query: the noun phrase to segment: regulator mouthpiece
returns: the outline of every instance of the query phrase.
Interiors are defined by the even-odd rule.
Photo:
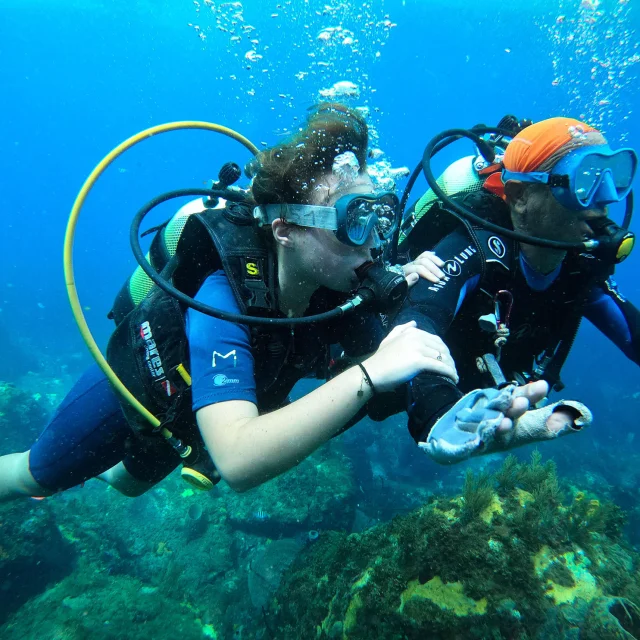
[[[618,264],[625,260],[630,254],[633,249],[635,242],[635,234],[627,229],[621,227],[608,217],[604,217],[589,222],[589,225],[594,232],[595,236],[595,248],[590,251],[594,256],[610,264]]]
[[[218,175],[218,180],[212,184],[212,190],[222,190],[226,189],[237,181],[242,176],[242,171],[238,164],[231,162],[226,162],[221,168]],[[220,197],[210,197],[204,202],[204,206],[209,209],[218,207],[220,201]]]
[[[403,275],[378,263],[368,262],[359,267],[355,272],[362,281],[356,293],[372,309],[380,313],[389,314],[396,310],[403,303],[408,291],[408,285]]]

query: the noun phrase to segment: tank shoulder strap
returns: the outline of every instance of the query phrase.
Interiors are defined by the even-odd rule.
[[[259,315],[271,315],[277,311],[276,287],[277,273],[275,255],[254,223],[248,206],[229,202],[225,209],[209,209],[191,216],[182,233],[177,250],[181,265],[174,277],[175,286],[191,296],[201,286],[203,279],[221,267],[225,272],[242,314]],[[194,270],[200,272],[194,278]]]

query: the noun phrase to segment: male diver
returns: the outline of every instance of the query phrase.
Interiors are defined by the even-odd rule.
[[[572,118],[550,118],[522,129],[507,146],[501,163],[490,167],[485,181],[476,175],[465,183],[445,174],[438,182],[445,189],[453,183],[457,195],[438,202],[432,197],[426,216],[422,199],[414,208],[399,251],[414,260],[406,269],[433,275],[440,267],[438,284],[420,278],[395,321],[398,325],[414,320],[419,328],[442,337],[453,356],[460,378],[458,383],[432,372],[421,373],[409,383],[408,406],[409,430],[420,447],[439,463],[450,464],[474,456],[574,433],[591,423],[591,412],[581,403],[563,401],[530,411],[512,422],[504,411],[523,400],[516,397],[526,389],[533,404],[536,395],[563,388],[559,375],[583,317],[588,319],[634,362],[640,364],[640,311],[621,295],[611,277],[615,264],[625,258],[633,247],[633,235],[608,218],[607,205],[627,199],[637,167],[637,156],[632,149],[611,150],[601,132]],[[507,230],[503,234],[476,224],[458,213],[456,204]],[[603,253],[553,248],[553,242],[607,248]],[[552,240],[546,247],[513,240],[516,233]],[[424,249],[432,249],[441,260],[422,255]]]

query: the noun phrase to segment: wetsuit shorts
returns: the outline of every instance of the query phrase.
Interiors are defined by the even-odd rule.
[[[121,410],[118,398],[100,369],[94,365],[78,381],[59,407],[30,452],[29,463],[31,473],[38,484],[52,491],[68,489],[102,473],[121,461],[132,476],[144,482],[157,483],[179,465],[181,459],[163,439],[151,437],[140,438],[132,431]],[[250,332],[246,326],[220,320],[189,310],[187,317],[187,333],[193,382],[193,412],[207,405],[230,400],[245,400],[257,404]],[[240,312],[228,280],[222,271],[207,277],[195,299],[233,313]]]
[[[179,457],[168,444],[161,440],[141,439],[135,436],[124,416],[118,398],[102,371],[95,365],[83,374],[63,401],[37,441],[30,450],[29,465],[31,473],[38,484],[51,491],[61,491],[77,485],[102,473],[122,461],[128,472],[137,479],[151,483],[158,482],[168,475],[180,462]]]

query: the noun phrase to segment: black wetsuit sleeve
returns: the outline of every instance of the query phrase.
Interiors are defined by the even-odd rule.
[[[359,358],[368,355],[376,350],[386,334],[386,330],[384,326],[380,315],[369,312],[364,312],[356,311],[346,318],[342,320],[341,331],[340,344],[344,351],[345,355],[351,358]]]
[[[593,291],[585,308],[584,316],[616,345],[632,361],[640,366],[640,311],[619,292],[615,283],[612,279],[608,279],[604,284]]]
[[[414,286],[396,319],[395,324],[403,324],[413,320],[421,330],[444,337],[465,297],[479,282],[482,271],[482,258],[464,229],[460,228],[447,236],[436,245],[434,251],[445,263],[443,270],[447,278],[436,285],[422,279]],[[435,374],[423,373],[415,377],[404,393],[404,402],[409,418],[409,429],[416,442],[424,441],[434,423],[464,395],[450,379]],[[374,419],[381,419],[385,413],[382,400],[371,403],[370,415]]]

